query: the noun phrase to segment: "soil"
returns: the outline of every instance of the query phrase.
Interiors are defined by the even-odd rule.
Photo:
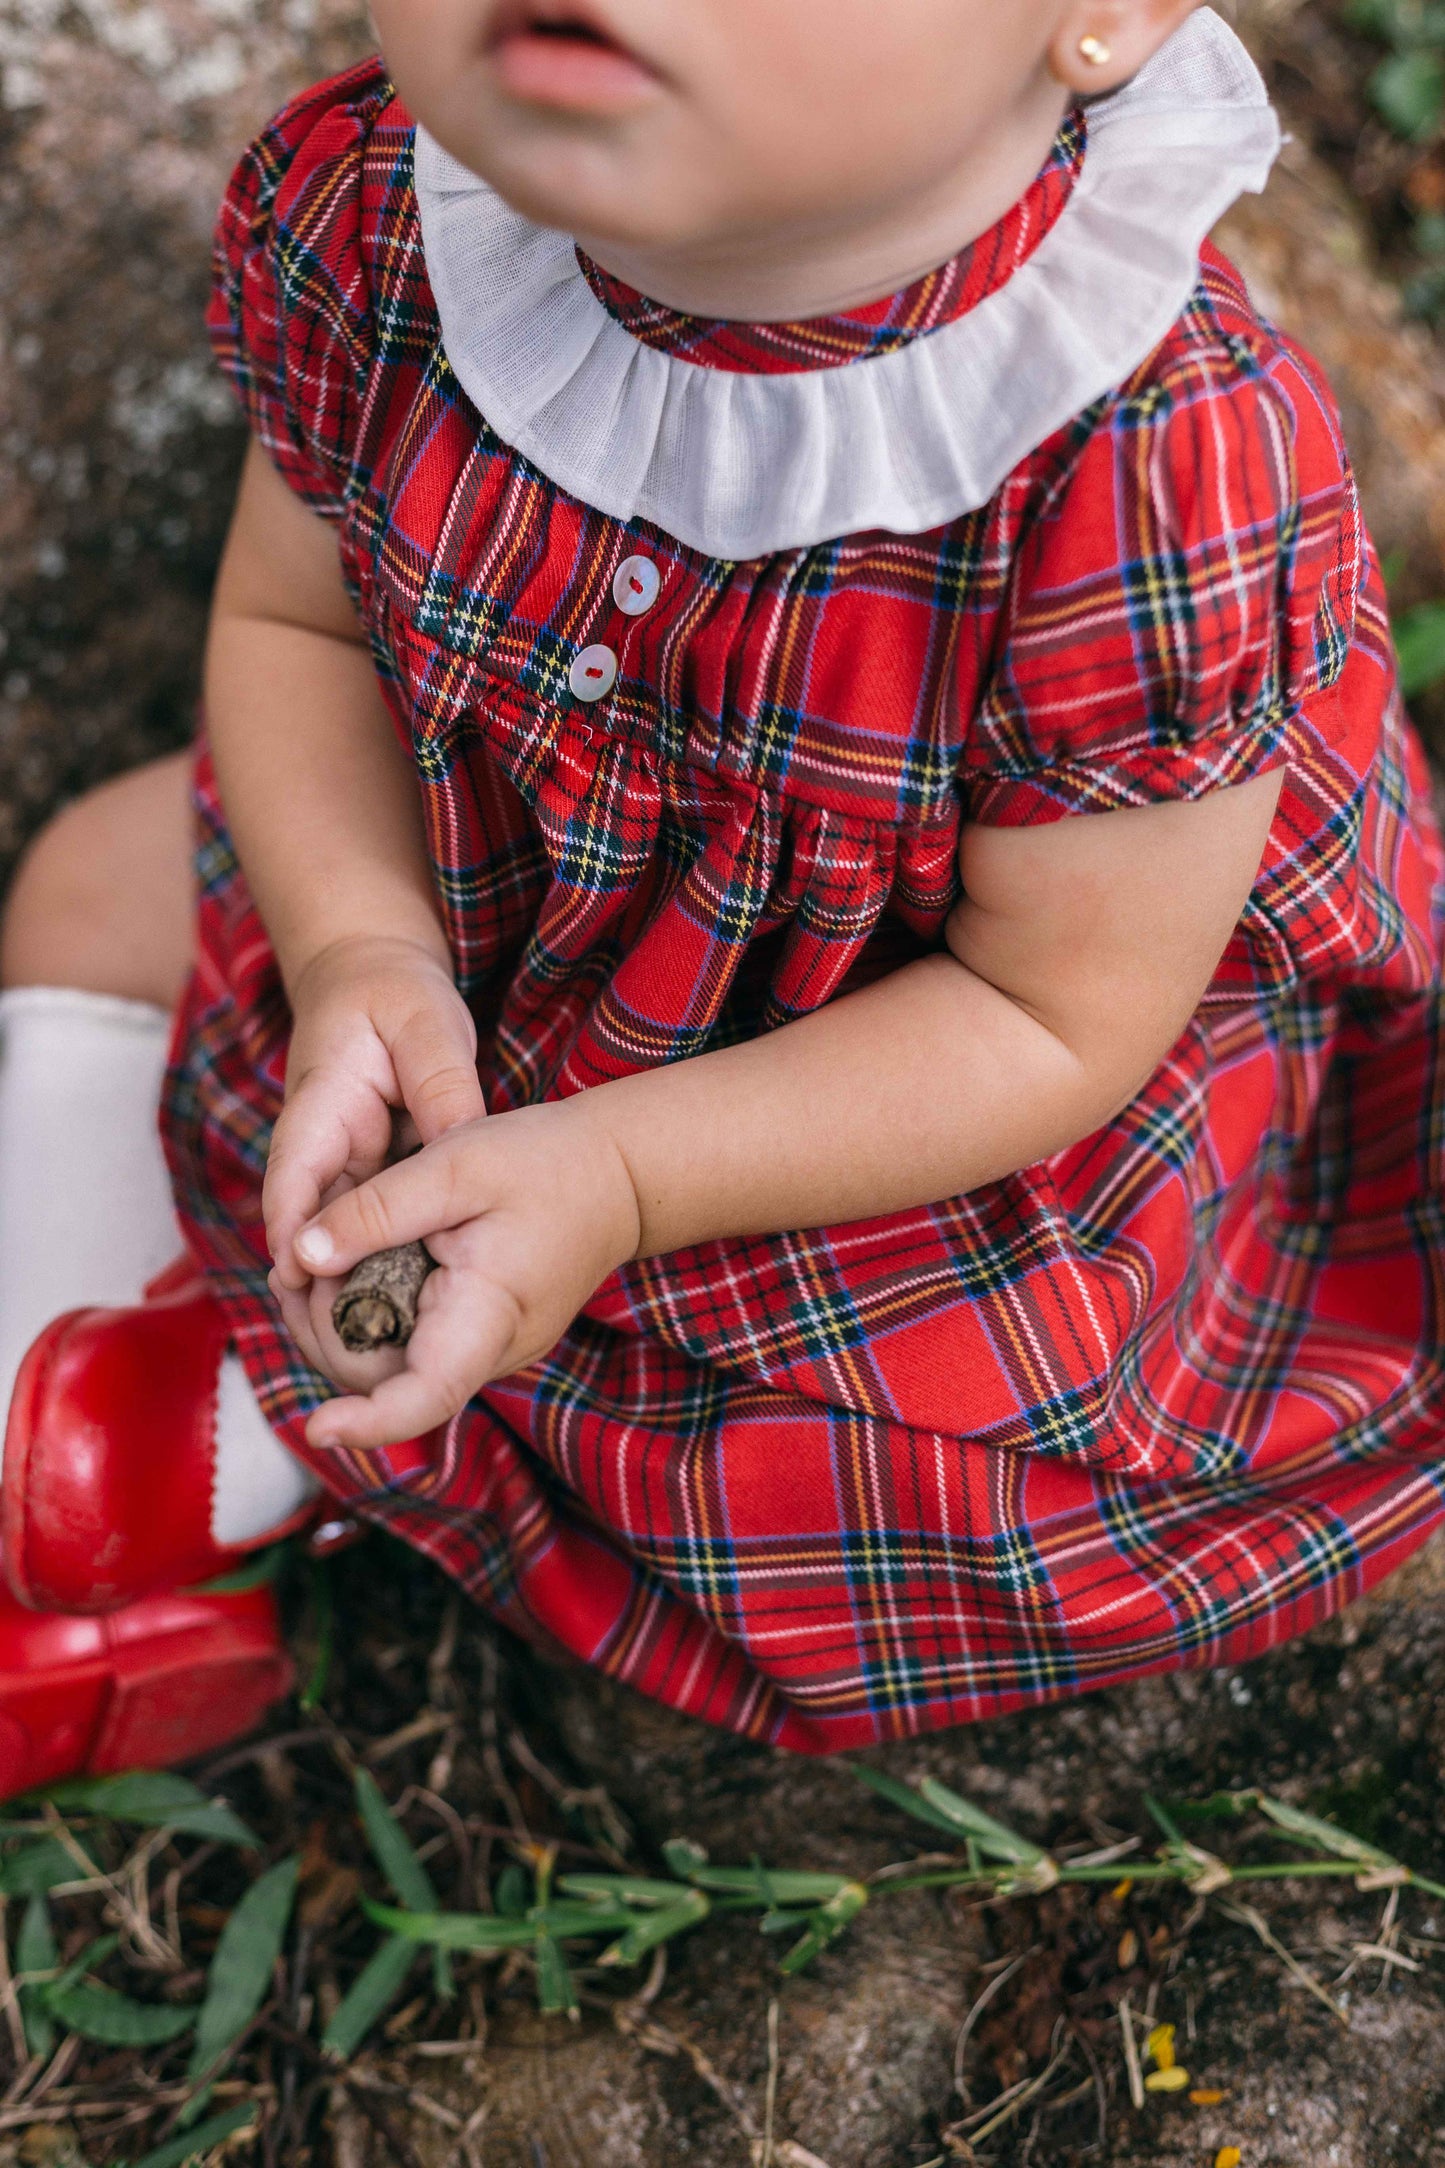
[[[456,2003],[416,2002],[339,2082],[303,2043],[335,1980],[344,1987],[375,1942],[352,1902],[359,1873],[380,1893],[350,1808],[349,1758],[367,1757],[450,1904],[466,1909],[522,1839],[564,1842],[564,1861],[658,1868],[660,1844],[684,1833],[726,1860],[871,1873],[932,1843],[842,1766],[801,1763],[710,1733],[501,1641],[424,1565],[374,1538],[333,1567],[340,1632],[314,1708],[281,1710],[267,1737],[205,1772],[262,1834],[269,1857],[303,1851],[307,1922],[232,2079],[261,2109],[260,2136],[235,2148],[241,2162],[411,2168],[741,2168],[766,2152],[770,2008],[777,2006],[772,2158],[783,2168],[915,2168],[975,2159],[1008,2168],[1205,2168],[1232,2145],[1251,2168],[1445,2168],[1445,1902],[1318,1882],[1250,1889],[1260,1929],[1225,1910],[1238,1896],[1063,1891],[983,1905],[936,1893],[883,1897],[799,1980],[781,1982],[775,1946],[739,1920],[712,1920],[675,1949],[660,1980],[587,1974],[581,2022],[539,2017],[524,1966],[466,1961]],[[67,794],[184,738],[191,729],[204,611],[240,436],[200,337],[207,228],[232,155],[283,94],[360,50],[365,32],[350,0],[0,0],[0,863]],[[1143,1795],[1188,1801],[1244,1785],[1314,1808],[1445,1880],[1444,1550],[1438,1548],[1344,1619],[1244,1670],[1174,1677],[871,1757],[901,1777],[931,1772],[1064,1853],[1135,1839],[1144,1860],[1156,1843]],[[1340,392],[1374,527],[1406,601],[1445,593],[1445,364],[1431,331],[1404,323],[1398,289],[1405,197],[1417,168],[1362,113],[1363,55],[1334,8],[1260,0],[1243,25],[1269,64],[1296,138],[1267,197],[1234,213],[1224,235],[1269,311],[1323,355]],[[0,2164],[109,2167],[160,2140],[169,2110],[155,2099],[177,2056],[87,2049],[37,2097],[0,2108]],[[1225,2096],[1210,2106],[1155,2092],[1131,2107],[1117,2009],[1126,1993],[1135,2012],[1173,2023],[1192,2087]],[[187,1962],[202,1964],[241,1885],[234,1858],[182,1846],[151,1863],[151,1886],[188,1861],[181,1924]],[[1058,2044],[1068,2058],[971,2154],[964,2118],[1047,2069]],[[1202,1836],[1237,1860],[1279,1855],[1245,1826]],[[66,1900],[67,1947],[97,1930],[103,1899]],[[294,1591],[303,1673],[318,1649],[316,1607]],[[966,2040],[959,2094],[953,2062],[963,2022],[988,1987],[996,1991]]]

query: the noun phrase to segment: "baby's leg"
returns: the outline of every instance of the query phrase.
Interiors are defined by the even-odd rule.
[[[190,967],[194,912],[188,755],[176,755],[107,783],[60,814],[38,837],[20,866],[0,928],[0,1367],[0,1417],[7,1406],[18,1367],[34,1339],[55,1316],[81,1307],[127,1308],[182,1248],[156,1122],[172,1015]],[[290,1515],[308,1492],[309,1478],[270,1432],[235,1357],[227,1357],[221,1378],[213,1533],[224,1543],[247,1543]]]

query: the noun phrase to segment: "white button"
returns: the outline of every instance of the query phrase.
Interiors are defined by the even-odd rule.
[[[657,601],[661,587],[661,574],[653,561],[639,555],[634,555],[626,559],[618,569],[613,586],[614,599],[619,609],[628,617],[638,617],[649,611]]]
[[[570,666],[569,681],[572,692],[579,701],[591,703],[604,698],[612,689],[616,682],[619,666],[617,654],[609,646],[598,644],[580,651]]]

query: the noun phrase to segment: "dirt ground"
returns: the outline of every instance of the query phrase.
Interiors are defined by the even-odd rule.
[[[777,2168],[913,2168],[975,2159],[1007,2168],[1205,2168],[1229,2145],[1255,2168],[1445,2168],[1445,1904],[1317,1883],[1252,1893],[1258,1925],[1183,1895],[1056,1894],[981,1907],[933,1893],[877,1900],[809,1975],[782,1986],[772,1946],[740,1922],[712,1921],[678,1948],[647,2002],[616,1976],[588,1976],[581,2023],[539,2018],[522,1969],[474,1964],[456,2004],[407,2008],[344,2083],[317,2067],[306,2026],[375,1940],[347,1906],[364,1855],[349,1807],[348,1756],[367,1757],[451,1904],[466,1907],[520,1830],[655,1872],[662,1841],[685,1833],[724,1859],[868,1873],[929,1841],[840,1767],[798,1763],[703,1731],[498,1641],[426,1568],[375,1539],[334,1568],[340,1632],[316,1710],[279,1712],[266,1746],[223,1757],[210,1773],[276,1855],[304,1851],[312,1915],[237,2070],[265,2114],[241,2161],[417,2168],[738,2168],[765,2155],[770,2089]],[[189,733],[203,612],[240,440],[200,336],[208,226],[231,156],[282,95],[348,58],[364,35],[350,0],[0,0],[0,864],[65,795]],[[1243,1671],[1173,1678],[875,1757],[898,1775],[933,1772],[1051,1846],[1154,1845],[1142,1795],[1188,1800],[1247,1785],[1314,1807],[1445,1880],[1445,1552],[1437,1549],[1351,1616]],[[1296,135],[1269,196],[1234,215],[1225,234],[1265,306],[1323,355],[1340,390],[1377,537],[1399,559],[1402,600],[1445,594],[1445,367],[1435,338],[1401,321],[1387,214],[1358,204],[1348,119],[1358,60],[1329,9],[1265,0],[1244,22],[1284,98]],[[144,2105],[171,2066],[97,2051],[0,2108],[0,2164],[110,2168],[136,2148],[103,2103]],[[1174,2023],[1193,2087],[1225,2095],[1212,2106],[1158,2093],[1131,2107],[1117,2010],[1126,1992],[1134,2009]],[[970,2153],[968,2111],[1043,2073],[1062,2043],[1065,2073]],[[202,1952],[239,1887],[223,1860],[198,1870],[185,1930]],[[297,1588],[298,1635],[309,1662],[318,1614]],[[990,1987],[992,1999],[954,2061],[963,2022]]]

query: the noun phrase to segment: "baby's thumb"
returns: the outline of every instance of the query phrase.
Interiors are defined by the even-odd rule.
[[[409,1019],[390,1049],[400,1093],[424,1146],[462,1123],[483,1117],[487,1111],[476,1069],[475,1032],[467,1013],[458,1002],[443,1012],[428,1012]]]

